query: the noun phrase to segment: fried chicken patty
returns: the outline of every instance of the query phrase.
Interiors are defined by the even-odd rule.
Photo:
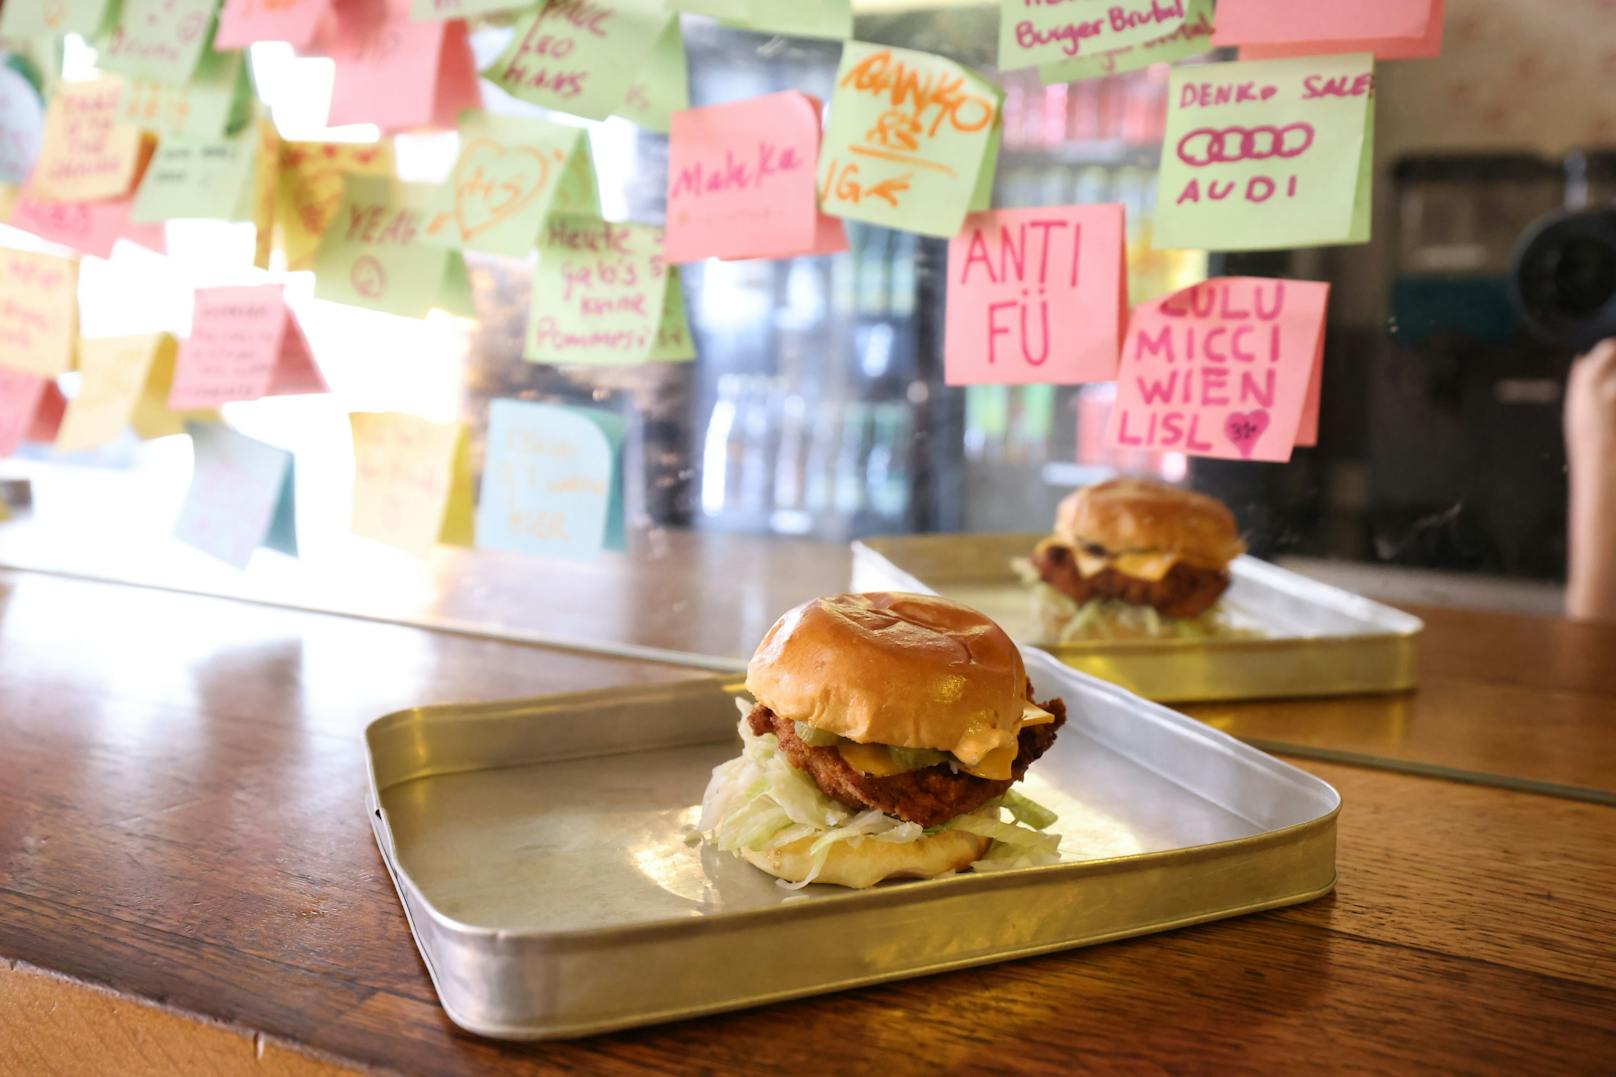
[[[846,762],[835,747],[810,747],[796,733],[793,721],[780,717],[762,704],[756,704],[746,720],[755,735],[773,733],[791,764],[808,773],[826,795],[854,810],[875,809],[925,827],[936,826],[979,807],[1009,790],[1013,780],[990,780],[955,771],[946,763],[886,777],[865,774]],[[1018,753],[1012,764],[1014,779],[1020,779],[1029,765],[1047,751],[1066,718],[1063,700],[1055,699],[1039,705],[1054,715],[1054,722],[1022,729],[1018,737]]]
[[[1050,542],[1033,551],[1032,561],[1044,582],[1080,604],[1094,598],[1114,598],[1136,604],[1153,606],[1163,617],[1194,618],[1214,605],[1231,583],[1228,572],[1176,562],[1159,581],[1150,581],[1127,575],[1109,567],[1087,578],[1080,573],[1072,548]]]

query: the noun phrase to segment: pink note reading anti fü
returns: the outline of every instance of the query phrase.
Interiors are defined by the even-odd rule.
[[[1107,441],[1114,448],[1180,452],[1199,456],[1279,462],[1289,460],[1293,447],[1316,439],[1323,331],[1329,284],[1320,282],[1234,277],[1213,279],[1135,308],[1123,344]]]
[[[1124,210],[1118,203],[988,211],[967,216],[962,232],[949,241],[944,378],[947,384],[1074,384],[1112,379],[1127,305],[1123,242]]]
[[[131,221],[132,196],[96,201],[56,202],[37,199],[25,187],[16,200],[9,223],[43,239],[70,247],[81,253],[108,258],[117,239],[124,238],[160,253],[166,252],[165,228],[162,223],[138,224]]]
[[[227,0],[219,15],[213,46],[217,50],[232,50],[243,49],[257,41],[284,41],[300,48],[311,44],[322,18],[330,6],[332,0]]]
[[[845,231],[840,219],[820,214],[816,194],[817,157],[820,138],[820,102],[804,93],[788,91],[734,103],[675,111],[670,123],[667,218],[664,252],[671,262],[683,263],[710,257],[729,259],[776,258],[847,250]]]
[[[1304,2],[1293,0],[1219,0],[1212,42],[1216,46],[1239,45],[1241,60],[1249,60],[1372,51],[1378,59],[1402,59],[1440,55],[1446,0],[1354,0],[1350,3]]]
[[[337,66],[328,118],[328,124],[373,123],[387,131],[453,126],[461,110],[481,107],[481,96],[464,20],[417,22],[411,20],[411,0],[351,0],[335,9],[335,24],[325,49]]]
[[[227,402],[258,399],[264,396],[325,392],[329,389],[314,363],[305,335],[285,302],[282,285],[202,289],[197,291],[191,334],[181,343],[168,407],[178,410],[213,408]]]

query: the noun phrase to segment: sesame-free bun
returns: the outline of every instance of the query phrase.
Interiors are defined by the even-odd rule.
[[[962,831],[949,830],[904,843],[884,842],[870,837],[834,843],[815,882],[863,889],[890,878],[929,878],[964,869],[986,852],[990,839]],[[790,882],[801,882],[813,867],[809,850],[817,836],[808,836],[776,849],[764,851],[739,850],[741,856],[763,871]]]
[[[991,751],[1014,744],[1024,711],[1026,675],[1021,654],[1005,632],[980,612],[940,597],[899,593],[839,594],[813,600],[788,611],[768,631],[748,665],[746,687],[756,700],[783,718],[800,721],[857,742],[952,752],[966,765],[975,766]]]
[[[1138,553],[1166,553],[1194,566],[1221,569],[1245,550],[1233,513],[1221,502],[1212,497],[1156,481],[1124,477],[1085,487],[1067,496],[1058,506],[1055,535],[1071,546],[1098,545],[1111,554]]]

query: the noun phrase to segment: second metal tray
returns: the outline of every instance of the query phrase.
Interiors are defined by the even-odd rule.
[[[1037,534],[951,534],[875,538],[853,543],[852,590],[901,590],[938,593],[981,610],[1000,624],[1013,638],[1052,653],[1063,662],[1162,703],[1335,695],[1406,690],[1416,682],[1417,638],[1423,627],[1420,618],[1244,555],[1230,565],[1233,582],[1222,601],[1237,620],[1262,632],[1258,638],[1231,638],[1053,642],[1034,610],[1033,594],[1009,566],[1013,557],[1026,557],[1042,536]]]
[[[510,1039],[566,1037],[679,1018],[1138,935],[1313,899],[1333,887],[1337,794],[1328,784],[1202,725],[1030,651],[1026,662],[1041,697],[1064,696],[1071,715],[1054,748],[1029,773],[1026,792],[1059,813],[1063,864],[892,884],[860,892],[816,884],[794,895],[746,863],[687,840],[711,768],[737,753],[737,676],[503,703],[421,708],[377,719],[366,729],[372,829],[447,1015],[470,1032]]]

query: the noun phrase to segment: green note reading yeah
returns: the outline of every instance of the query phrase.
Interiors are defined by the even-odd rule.
[[[518,23],[510,44],[484,73],[491,82],[517,97],[545,107],[601,121],[621,107],[635,79],[646,66],[666,27],[677,17],[658,0],[550,0],[541,9]]]
[[[1160,172],[1155,237],[1156,247],[1225,250],[1268,249],[1362,242],[1368,239],[1372,175],[1373,59],[1369,53],[1175,67]]]
[[[460,252],[428,246],[421,241],[436,191],[431,185],[398,183],[386,177],[345,175],[343,201],[324,233],[315,263],[316,297],[410,317],[422,317],[434,306],[460,315],[472,313],[469,279]]]

